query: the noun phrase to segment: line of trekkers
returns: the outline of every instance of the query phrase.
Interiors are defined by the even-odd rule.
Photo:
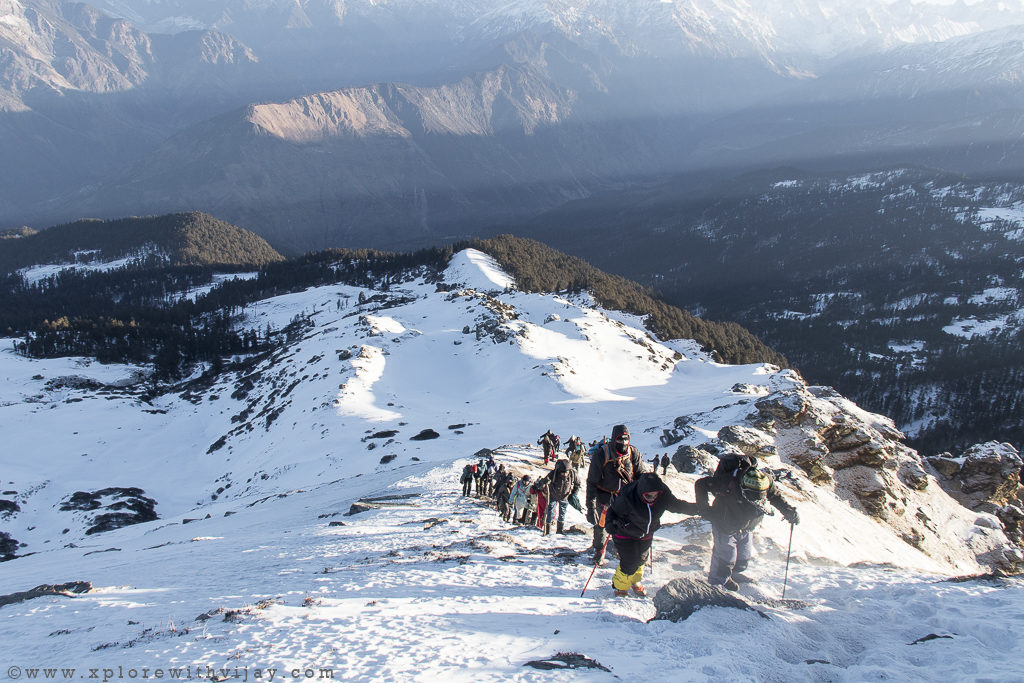
[[[744,574],[753,556],[753,532],[765,515],[773,515],[777,509],[791,526],[800,522],[797,510],[780,496],[771,472],[759,469],[757,457],[735,453],[722,456],[714,473],[695,482],[695,503],[677,499],[656,472],[658,463],[667,474],[668,458],[665,454],[648,472],[640,451],[630,443],[629,429],[624,425],[614,425],[611,437],[592,444],[587,454],[590,462],[585,481],[586,520],[593,525],[593,559],[596,567],[604,562],[607,547],[612,538],[619,563],[612,580],[615,595],[647,594],[641,582],[654,535],[665,511],[700,516],[711,521],[713,545],[708,582],[734,591],[750,577]],[[463,494],[469,496],[472,483],[477,481],[477,495],[492,495],[504,520],[516,523],[536,523],[547,535],[555,521],[557,533],[563,533],[566,504],[584,512],[577,496],[582,484],[576,471],[581,466],[572,461],[572,452],[567,448],[570,459],[556,459],[554,469],[531,484],[529,474],[519,477],[495,462],[491,455],[479,465],[468,464],[462,474]],[[549,431],[538,441],[545,449],[545,463],[557,457],[558,437]],[[715,496],[709,505],[708,495]]]

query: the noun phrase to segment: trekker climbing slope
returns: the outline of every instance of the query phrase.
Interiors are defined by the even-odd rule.
[[[799,524],[798,511],[779,494],[771,473],[756,468],[756,461],[748,460],[743,462],[748,467],[737,467],[730,472],[724,470],[698,480],[695,484],[696,501],[702,515],[712,522],[713,547],[708,580],[713,585],[720,585],[729,590],[738,590],[738,583],[751,580],[742,572],[747,569],[754,553],[752,533],[766,515],[774,514],[772,508],[778,509],[791,525]],[[708,506],[708,492],[715,496],[714,503]]]
[[[614,541],[619,561],[612,583],[616,596],[626,596],[631,588],[637,595],[645,596],[646,592],[641,582],[643,575],[643,567],[650,551],[654,533],[661,525],[661,517],[665,511],[693,515],[698,513],[698,504],[677,499],[656,473],[644,473],[635,481],[623,487],[607,511],[606,528]]]
[[[467,496],[471,495],[475,474],[474,470],[475,466],[471,463],[467,463],[464,467],[459,481],[462,483],[462,495]]]
[[[549,429],[537,439],[537,443],[542,446],[544,458],[544,465],[548,464],[549,460],[557,456],[557,443],[558,437]]]
[[[639,450],[630,444],[630,436],[628,428],[622,424],[613,426],[611,438],[596,445],[590,452],[590,464],[587,477],[586,496],[587,521],[594,525],[593,547],[595,564],[603,563],[606,537],[603,522],[604,512],[623,486],[635,480],[645,471],[642,456]]]
[[[572,495],[578,492],[580,485],[579,478],[574,468],[570,467],[568,459],[557,459],[554,469],[538,482],[546,490],[547,506],[543,530],[544,535],[551,533],[551,526],[553,519],[556,520],[556,533],[560,534],[564,533],[564,526],[567,503]]]

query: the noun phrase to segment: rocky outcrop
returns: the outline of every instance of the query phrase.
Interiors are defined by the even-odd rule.
[[[0,562],[7,561],[17,558],[16,552],[19,547],[19,543],[6,532],[0,532]]]
[[[719,441],[726,446],[739,450],[745,455],[753,456],[759,458],[767,458],[778,454],[771,435],[759,429],[735,425],[731,425],[722,428],[717,435]]]
[[[1024,544],[1024,490],[1020,482],[1024,464],[1017,449],[1009,443],[989,442],[972,446],[957,458],[947,453],[925,459],[935,474],[935,478],[947,493],[967,508],[996,516],[1011,538],[1020,544]]]
[[[111,487],[92,492],[79,491],[63,500],[60,507],[60,511],[85,513],[88,524],[86,535],[104,532],[131,525],[152,521],[159,518],[155,510],[156,501],[145,496],[143,490],[135,487],[124,488]]]
[[[719,427],[716,438],[705,443],[679,446],[672,460],[679,471],[698,473],[714,470],[719,457],[727,450],[757,457],[764,468],[789,481],[785,495],[798,506],[814,499],[819,489],[823,495],[836,496],[888,527],[905,543],[948,566],[961,566],[970,561],[1008,574],[1024,570],[1024,555],[1020,548],[1024,509],[1019,499],[1021,459],[1010,444],[987,444],[975,447],[957,459],[946,455],[924,461],[918,453],[901,443],[903,435],[888,418],[864,411],[828,387],[808,387],[795,372],[781,371],[774,374],[766,395],[756,401],[741,423]],[[692,415],[677,419],[706,429],[715,420],[712,415]]]
[[[672,457],[672,464],[678,472],[689,474],[706,474],[714,471],[718,460],[717,449],[714,453],[708,445],[698,447],[683,445],[676,450]]]
[[[985,503],[991,503],[1000,506],[1020,500],[1022,460],[1017,450],[1009,443],[988,442],[970,447],[960,457],[952,457],[948,452],[925,460],[936,472],[940,482],[951,495],[967,507],[977,509]]]
[[[0,596],[0,606],[14,604],[38,597],[59,595],[69,597],[75,594],[88,593],[92,588],[92,583],[79,581],[55,585],[47,584],[37,586],[33,589]]]

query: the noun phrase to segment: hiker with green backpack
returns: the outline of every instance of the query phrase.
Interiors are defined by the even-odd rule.
[[[708,579],[709,583],[734,591],[739,589],[739,583],[752,580],[743,573],[749,565],[754,553],[752,533],[766,515],[773,515],[777,509],[792,526],[799,523],[798,511],[779,494],[771,473],[757,468],[757,460],[751,456],[729,455],[722,458],[715,474],[699,479],[695,484],[696,501],[702,516],[710,520],[712,525],[713,547]],[[714,503],[708,506],[708,492],[715,496]]]

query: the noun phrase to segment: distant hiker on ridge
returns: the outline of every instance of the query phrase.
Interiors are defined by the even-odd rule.
[[[544,465],[548,464],[549,459],[556,457],[557,449],[557,436],[549,429],[537,439],[537,443],[542,446],[544,457]]]
[[[671,461],[667,453],[662,455],[660,463],[663,471],[661,476],[667,476],[667,470],[669,465]]]
[[[622,487],[638,478],[644,471],[642,456],[639,450],[630,444],[629,429],[624,425],[620,424],[613,427],[611,439],[604,441],[590,450],[590,464],[587,477],[586,496],[587,521],[594,525],[594,537],[593,544],[595,564],[600,564],[604,559],[604,550],[606,543],[606,536],[604,526],[604,513]]]
[[[699,479],[695,484],[696,501],[702,515],[712,523],[713,547],[708,579],[712,585],[720,585],[729,590],[739,590],[738,582],[751,581],[742,572],[748,567],[754,553],[752,532],[758,526],[765,515],[773,515],[772,506],[779,511],[792,526],[799,523],[798,511],[777,492],[774,480],[770,473],[757,469],[755,460],[749,456],[734,459],[743,466],[728,470],[729,463],[721,463],[715,474]],[[714,503],[708,507],[708,492],[715,496]]]
[[[641,583],[644,565],[651,547],[654,533],[660,526],[660,518],[666,510],[683,514],[698,514],[698,504],[677,499],[656,473],[644,473],[635,481],[625,486],[615,498],[607,512],[606,521],[607,532],[614,538],[619,564],[612,580],[615,596],[626,596],[631,588],[639,596],[647,595],[645,589]]]

